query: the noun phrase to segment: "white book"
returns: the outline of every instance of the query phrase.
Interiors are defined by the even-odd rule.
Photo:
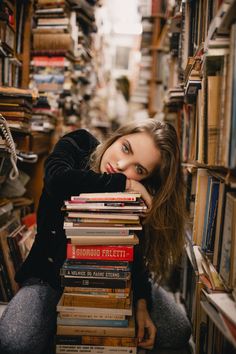
[[[82,218],[101,219],[109,219],[134,220],[139,220],[139,216],[138,215],[128,214],[120,214],[116,213],[115,215],[113,214],[104,213],[100,212],[99,213],[85,212],[68,212],[67,215],[68,217],[73,218]]]
[[[120,236],[112,236],[108,235],[110,236],[95,236],[97,237],[91,236],[67,236],[68,239],[69,237],[72,244],[87,245],[105,245],[103,244],[110,245],[136,245],[139,243],[139,239],[136,235]]]

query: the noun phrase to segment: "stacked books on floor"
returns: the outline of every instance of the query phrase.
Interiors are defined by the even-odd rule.
[[[64,291],[57,307],[58,315],[57,320],[56,353],[99,353],[103,354],[118,353],[130,353],[135,354],[137,350],[137,340],[135,336],[135,327],[132,303],[132,264],[134,257],[134,247],[138,244],[139,240],[135,232],[142,229],[140,221],[140,215],[145,212],[147,208],[139,193],[123,193],[100,193],[80,194],[65,202],[65,211],[64,229],[68,239],[67,248],[67,257],[61,269],[61,281]]]

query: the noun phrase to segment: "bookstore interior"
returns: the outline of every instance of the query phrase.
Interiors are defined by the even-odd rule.
[[[86,129],[102,142],[113,131],[124,123],[151,119],[168,122],[175,127],[180,145],[182,168],[186,187],[185,202],[188,217],[185,229],[185,244],[181,264],[173,271],[174,289],[193,327],[189,354],[236,354],[236,0],[14,0],[1,0],[0,5],[0,268],[0,302],[2,311],[20,288],[14,276],[28,255],[36,235],[36,214],[43,185],[44,162],[58,140],[66,134],[81,128]],[[94,194],[74,195],[64,203],[64,227],[67,240],[67,257],[60,271],[63,294],[57,306],[57,332],[55,338],[55,353],[138,353],[132,307],[131,265],[134,255],[134,249],[139,242],[135,232],[142,229],[140,217],[147,207],[138,193]]]

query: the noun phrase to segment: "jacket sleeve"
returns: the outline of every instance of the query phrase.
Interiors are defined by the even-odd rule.
[[[147,304],[148,310],[150,311],[152,307],[152,298],[151,291],[152,287],[149,272],[145,264],[142,252],[140,245],[136,246],[135,247],[135,255],[133,267],[133,283],[134,301],[134,305],[136,305],[137,301],[140,299],[145,299]]]
[[[47,191],[51,196],[57,199],[64,199],[69,197],[72,195],[77,195],[84,192],[109,192],[124,191],[126,183],[126,176],[119,173],[116,174],[98,173],[88,169],[86,165],[89,158],[90,151],[87,151],[74,145],[69,141],[62,138],[56,145],[53,151],[47,159],[45,165],[45,171],[44,184]]]

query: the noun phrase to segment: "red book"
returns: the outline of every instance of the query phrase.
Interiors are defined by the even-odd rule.
[[[67,246],[67,259],[87,259],[92,260],[110,260],[129,261],[133,261],[133,246],[108,246],[102,245],[84,246],[68,243]]]

